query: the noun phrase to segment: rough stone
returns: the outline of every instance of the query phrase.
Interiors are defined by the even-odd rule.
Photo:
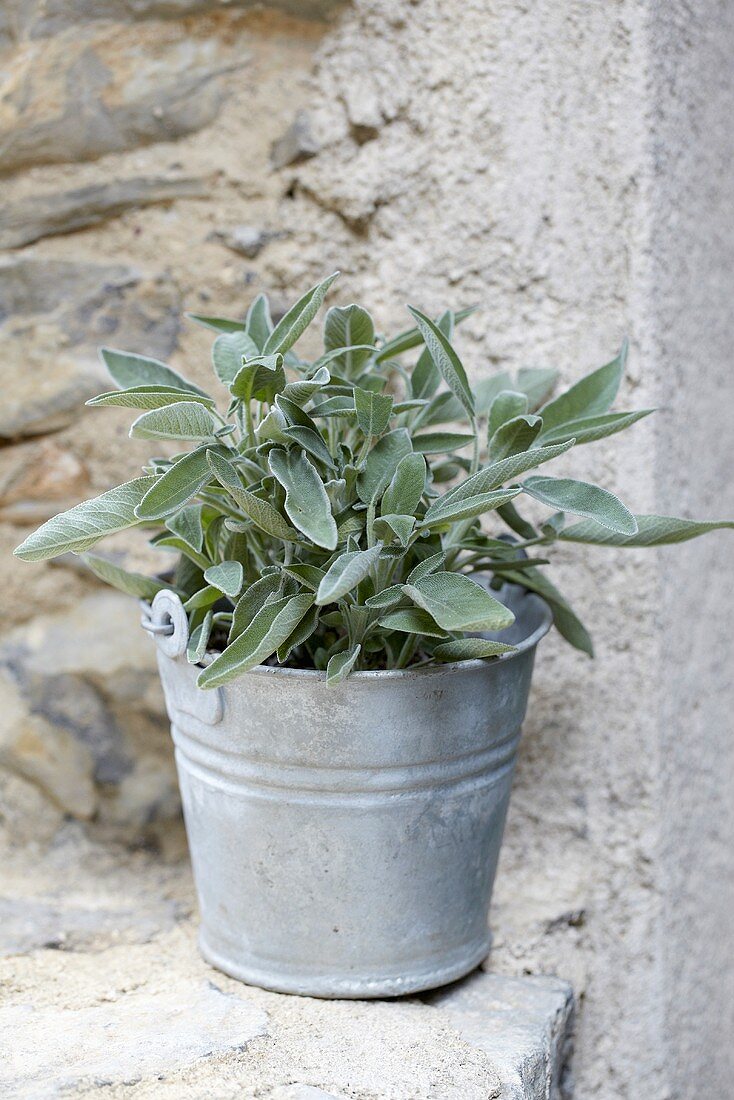
[[[141,24],[129,29],[108,24],[74,26],[55,37],[39,40],[11,57],[0,92],[4,107],[0,120],[0,170],[6,174],[31,165],[89,160],[162,140],[168,142],[204,127],[216,117],[227,95],[222,77],[247,63],[241,53],[234,57],[225,43],[214,37],[199,38],[183,26],[172,22]]]
[[[44,439],[39,442],[32,442],[0,450],[0,521],[22,525],[38,524],[89,495],[89,475],[87,467],[68,447],[60,446],[54,439]]]
[[[201,198],[206,196],[210,189],[203,180],[188,178],[140,177],[38,195],[34,195],[5,203],[0,213],[0,248],[18,248],[46,237],[70,232],[98,224],[132,209],[171,202],[181,198]]]
[[[238,225],[227,231],[218,231],[214,234],[215,238],[220,240],[233,251],[250,259],[255,259],[270,240],[277,238],[278,234],[268,231],[256,226],[246,225]]]
[[[169,276],[148,277],[128,266],[45,259],[32,252],[0,259],[0,350],[4,366],[5,397],[0,414],[0,437],[17,438],[58,430],[78,416],[85,400],[99,391],[105,376],[97,358],[97,347],[106,342],[166,359],[175,345],[179,326],[177,290]]]
[[[298,164],[315,156],[319,151],[319,145],[312,132],[310,116],[306,110],[300,110],[291,124],[282,136],[272,143],[270,156],[271,164],[277,170],[292,165]]]

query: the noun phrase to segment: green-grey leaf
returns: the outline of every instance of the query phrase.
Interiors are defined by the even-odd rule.
[[[593,519],[609,530],[627,535],[637,534],[638,526],[634,516],[615,495],[595,485],[572,479],[559,479],[548,477],[530,477],[523,484],[523,491],[545,504],[558,509]]]
[[[418,580],[438,570],[443,564],[445,560],[445,555],[443,550],[426,558],[415,566],[408,575],[406,583],[415,585]]]
[[[211,632],[213,621],[213,611],[208,609],[202,622],[192,631],[187,645],[186,656],[188,663],[193,664],[198,664],[205,655]]]
[[[333,307],[327,312],[324,324],[324,345],[327,352],[342,348],[349,348],[333,360],[346,378],[354,378],[370,355],[369,348],[353,349],[353,345],[373,345],[375,337],[374,323],[369,313],[358,305],[352,304],[345,307]]]
[[[482,416],[488,414],[492,404],[497,395],[504,390],[513,390],[512,378],[509,372],[504,371],[487,378],[480,379],[473,387],[476,416]]]
[[[422,454],[409,453],[401,459],[382,498],[381,511],[386,514],[414,515],[425,489],[426,461]]]
[[[165,439],[176,439],[194,441],[201,441],[212,437],[219,426],[209,410],[201,404],[190,401],[182,401],[159,408],[149,410],[136,419],[130,429],[130,438]]]
[[[294,345],[316,315],[331,285],[338,276],[339,272],[335,273],[306,292],[278,323],[268,337],[263,349],[264,354],[285,353]]]
[[[256,496],[244,487],[236,470],[228,460],[210,452],[209,456],[210,468],[217,480],[230,494],[238,506],[257,527],[274,537],[287,541],[298,541],[298,532],[290,526],[278,510],[268,501]]]
[[[411,392],[413,397],[422,399],[431,398],[439,387],[441,380],[441,375],[427,347],[424,347],[411,374]],[[443,332],[447,339],[451,340],[453,334],[454,320],[452,311],[446,310],[437,321],[437,327]]]
[[[410,436],[405,428],[397,428],[381,437],[367,456],[364,469],[360,473],[357,479],[357,492],[363,503],[368,503],[380,495],[389,484],[401,459],[413,451]]]
[[[593,442],[620,432],[655,411],[654,409],[644,409],[630,412],[609,413],[577,419],[543,432],[539,438],[539,443],[554,443],[574,437],[576,441],[576,445]]]
[[[232,599],[239,595],[244,581],[244,571],[241,561],[226,560],[209,567],[204,574],[204,578],[207,582]]]
[[[489,439],[488,456],[491,463],[528,450],[536,442],[542,427],[542,418],[532,415],[520,415],[501,424]]]
[[[476,583],[462,574],[440,571],[421,578],[413,585],[404,585],[405,593],[420,607],[427,611],[443,629],[450,631],[481,631],[486,630],[499,631],[511,625],[515,621],[512,612]]]
[[[153,386],[139,386],[124,390],[116,390],[103,393],[87,401],[86,405],[92,407],[100,407],[111,406],[141,409],[155,409],[183,401],[197,402],[210,408],[214,408],[214,400],[201,394],[185,391],[171,387]]]
[[[700,521],[652,514],[654,515],[635,515],[638,527],[637,533],[633,535],[625,535],[611,532],[598,523],[588,519],[565,528],[560,533],[558,537],[565,541],[630,548],[641,547],[650,547],[680,543],[700,536],[712,531],[724,529],[734,529],[734,521]]]
[[[449,490],[440,499],[446,504],[494,490],[523,473],[557,457],[569,450],[574,444],[573,439],[564,443],[536,448],[487,465],[475,474],[467,478],[454,488]]]
[[[142,386],[159,386],[193,392],[207,397],[205,392],[162,362],[143,356],[106,347],[100,349],[101,358],[113,380],[122,390]]]
[[[357,661],[361,650],[361,644],[356,644],[351,649],[332,655],[328,662],[326,672],[326,682],[327,686],[334,686],[340,683],[348,677]]]
[[[212,362],[216,375],[223,384],[229,387],[243,365],[243,358],[250,358],[257,357],[260,353],[260,349],[253,339],[244,330],[231,333],[224,333],[217,337],[212,348]]]
[[[378,625],[387,630],[394,630],[405,633],[421,635],[427,637],[446,638],[446,632],[437,623],[427,610],[417,607],[393,610],[379,620]]]
[[[403,597],[402,585],[398,584],[384,589],[370,597],[364,602],[367,607],[379,609],[392,606],[400,601]]]
[[[265,606],[258,612],[248,626],[199,676],[197,681],[199,688],[210,689],[226,683],[261,663],[274,653],[289,637],[313,604],[313,595],[301,594]]]
[[[474,407],[473,396],[461,361],[447,338],[438,326],[429,317],[409,305],[409,310],[416,321],[427,348],[450,390],[462,404],[470,418],[474,418]]]
[[[296,442],[313,457],[327,466],[331,470],[335,470],[335,463],[322,436],[318,430],[299,425],[292,425],[285,428],[283,433],[288,439]]]
[[[623,373],[628,351],[628,345],[625,339],[618,355],[609,363],[581,379],[578,383],[543,406],[540,411],[546,431],[576,419],[604,413],[609,409],[617,394]]]
[[[93,573],[101,580],[124,593],[139,599],[151,600],[157,592],[165,588],[171,588],[170,584],[164,583],[140,573],[127,570],[115,564],[108,559],[94,554],[81,554],[81,558]]]
[[[201,325],[218,333],[231,333],[244,330],[245,326],[244,322],[230,319],[191,313],[186,313],[187,318]]]
[[[336,523],[332,514],[329,498],[321,478],[303,450],[296,448],[287,451],[275,448],[267,455],[271,471],[286,491],[285,510],[295,527],[319,546],[332,550],[336,548],[338,537]]]
[[[511,652],[516,652],[516,647],[495,641],[479,638],[463,638],[439,644],[433,650],[433,657],[442,662],[454,662],[468,660],[492,658]]]
[[[353,392],[358,426],[365,435],[372,437],[381,436],[388,426],[393,406],[393,399],[391,395],[383,395],[356,387]]]
[[[202,519],[202,504],[194,504],[181,509],[166,520],[166,527],[195,550],[200,553],[202,549],[204,537]]]
[[[387,513],[382,515],[374,520],[373,527],[374,532],[377,537],[387,542],[396,537],[402,546],[406,547],[414,530],[416,521],[414,516]]]
[[[235,606],[229,637],[230,643],[238,637],[250,624],[258,612],[265,606],[266,602],[274,603],[275,595],[281,591],[281,579],[277,572],[262,577],[246,588]]]
[[[498,508],[505,504],[519,494],[522,490],[518,488],[510,488],[492,491],[454,500],[446,500],[446,495],[437,499],[427,511],[421,524],[422,528],[430,528],[474,517]]]
[[[418,346],[423,342],[422,335],[418,328],[413,328],[400,334],[382,346],[375,358],[375,363],[381,363],[388,359],[394,358]],[[454,313],[454,324],[459,323],[476,312],[477,306],[465,308]]]
[[[492,402],[489,412],[488,423],[488,438],[491,439],[493,435],[502,424],[526,413],[528,409],[528,399],[526,394],[511,390],[501,390]]]
[[[221,592],[213,586],[207,585],[196,592],[184,602],[184,606],[185,610],[190,611],[210,607],[218,601],[221,597]]]
[[[211,476],[206,449],[201,448],[186,455],[175,463],[153,484],[137,507],[136,514],[140,520],[158,519],[170,515],[198,493]]]
[[[292,577],[313,591],[317,591],[325,575],[324,570],[312,564],[296,562],[283,567],[283,572]]]
[[[304,405],[312,398],[315,393],[330,382],[330,374],[326,366],[321,366],[313,373],[310,378],[287,383],[282,392],[284,397],[299,405]]]
[[[70,551],[77,552],[89,549],[103,536],[134,526],[140,521],[135,510],[156,481],[155,477],[141,477],[127,482],[50,519],[14,550],[15,556],[28,561],[36,561],[48,559]]]
[[[549,605],[553,613],[554,623],[560,634],[574,647],[585,653],[590,657],[594,656],[592,640],[584,625],[555,586],[540,572],[528,570],[515,573],[503,572],[503,580],[520,585],[539,594]]]
[[[320,606],[335,602],[351,591],[367,576],[379,557],[381,549],[381,543],[367,550],[344,553],[334,561],[319,584],[315,603]]]
[[[542,404],[548,400],[555,386],[558,376],[558,371],[553,368],[520,368],[517,373],[515,388],[527,396],[529,411],[533,412]]]
[[[473,443],[475,438],[474,434],[446,432],[415,434],[412,439],[414,451],[423,454],[434,454],[452,452],[463,448]]]
[[[262,352],[273,328],[268,299],[265,294],[260,294],[254,299],[247,312],[246,325],[246,331]]]
[[[272,402],[275,395],[285,388],[286,378],[283,366],[283,356],[279,354],[262,355],[252,359],[240,367],[229,386],[232,395],[245,401],[254,400]]]

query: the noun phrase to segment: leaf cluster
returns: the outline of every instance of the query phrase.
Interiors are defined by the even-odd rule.
[[[553,609],[555,625],[571,644],[592,655],[590,636],[568,603],[544,574],[545,549],[559,540],[628,547],[678,542],[728,524],[633,515],[612,492],[582,481],[529,473],[573,448],[625,430],[653,410],[612,411],[628,349],[554,398],[556,371],[542,368],[496,373],[472,386],[453,344],[454,329],[471,311],[446,311],[437,319],[409,306],[414,324],[390,340],[377,334],[371,314],[356,304],[328,309],[323,326],[323,353],[314,361],[301,360],[293,348],[319,310],[336,274],[311,289],[274,325],[266,296],[257,297],[243,320],[194,315],[193,320],[213,331],[212,366],[219,390],[213,397],[158,360],[110,349],[100,353],[116,388],[87,402],[93,406],[120,406],[137,411],[130,436],[172,443],[175,453],[151,458],[142,475],[48,521],[15,551],[22,559],[41,560],[70,551],[83,554],[89,567],[108,584],[148,600],[163,586],[176,589],[190,618],[189,661],[204,664],[198,683],[204,688],[217,686],[264,662],[323,670],[330,685],[341,682],[352,670],[399,668],[425,662],[497,657],[513,648],[493,637],[511,625],[514,616],[492,593],[507,581],[539,593]],[[171,582],[132,573],[89,551],[102,537],[138,524],[150,528],[152,545],[178,555]],[[548,508],[546,520],[535,526],[520,511],[523,495]]]

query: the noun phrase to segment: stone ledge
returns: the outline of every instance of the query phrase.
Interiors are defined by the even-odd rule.
[[[235,982],[206,966],[195,948],[195,909],[188,861],[182,854],[173,860],[90,842],[78,825],[66,825],[57,833],[44,853],[17,848],[3,853],[8,895],[0,931],[0,982],[7,990],[0,1012],[0,1043],[14,1054],[0,1066],[0,1093],[33,1100],[57,1096],[88,1096],[102,1088],[134,1100],[157,1097],[185,1100],[261,1098],[272,1100],[430,1100],[566,1100],[570,1096],[567,1066],[573,1001],[569,985],[553,977],[510,977],[478,971],[450,987],[418,997],[372,1002],[323,1001],[273,994]],[[25,913],[29,926],[42,917],[37,937],[17,925]]]

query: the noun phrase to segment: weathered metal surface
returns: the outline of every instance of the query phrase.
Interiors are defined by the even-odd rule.
[[[508,586],[503,596],[517,614],[516,624],[503,637],[519,646],[518,652],[490,662],[477,661],[412,670],[354,674],[337,688],[327,688],[323,673],[260,666],[215,692],[200,692],[194,684],[199,671],[181,656],[180,617],[171,611],[172,592],[158,593],[152,608],[153,621],[170,616],[174,635],[156,637],[159,665],[171,721],[186,823],[201,914],[200,946],[206,960],[236,978],[278,991],[325,997],[384,997],[437,987],[471,971],[490,951],[487,916],[506,812],[520,729],[525,712],[536,645],[550,625],[550,611],[540,598]]]

